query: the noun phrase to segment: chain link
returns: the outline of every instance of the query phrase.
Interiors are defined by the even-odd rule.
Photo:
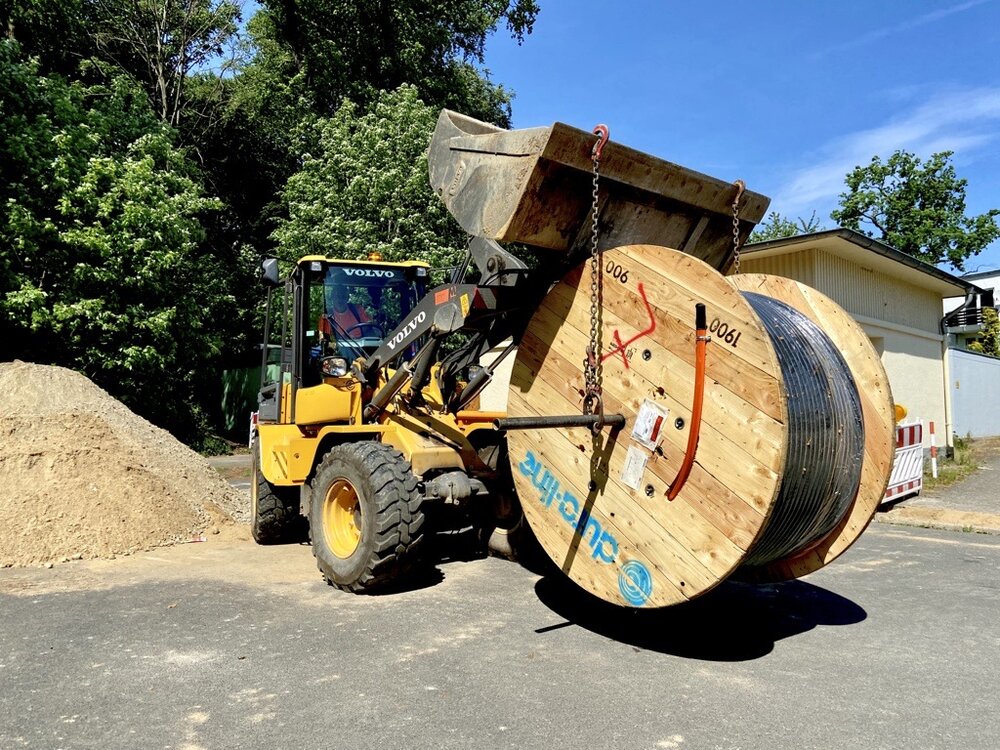
[[[745,190],[745,183],[739,179],[734,183],[737,188],[737,193],[732,203],[733,243],[733,247],[734,259],[732,269],[732,274],[738,274],[740,271],[740,248],[739,206],[740,200]]]
[[[602,270],[598,245],[599,179],[599,166],[602,148],[608,137],[608,130],[603,126],[599,126],[594,130],[599,139],[592,151],[593,176],[592,183],[590,269],[591,273],[590,339],[584,362],[585,396],[583,402],[583,414],[598,414],[601,418],[600,422],[595,426],[598,431],[603,424],[602,377],[602,362],[600,356],[600,310],[602,302]]]

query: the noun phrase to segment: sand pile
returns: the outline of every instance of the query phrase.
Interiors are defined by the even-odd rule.
[[[63,368],[19,362],[0,363],[0,567],[29,565],[71,559],[110,557],[191,539],[245,515],[246,501],[201,456],[134,413],[82,375]]]

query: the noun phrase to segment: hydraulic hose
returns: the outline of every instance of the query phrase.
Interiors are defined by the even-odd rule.
[[[707,344],[710,339],[707,334],[707,319],[705,305],[699,302],[696,306],[696,326],[695,383],[692,409],[687,446],[682,464],[677,475],[668,489],[667,495],[668,501],[673,501],[686,483],[695,459],[700,436],[704,396],[706,351]]]

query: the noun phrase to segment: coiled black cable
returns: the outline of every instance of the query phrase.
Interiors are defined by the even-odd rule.
[[[764,566],[806,549],[831,532],[846,515],[858,491],[865,443],[860,399],[855,382],[844,358],[823,331],[814,323],[789,305],[761,294],[743,292],[744,296],[761,320],[773,343],[784,381],[788,405],[788,440],[786,460],[780,490],[767,525],[744,561],[744,567]]]

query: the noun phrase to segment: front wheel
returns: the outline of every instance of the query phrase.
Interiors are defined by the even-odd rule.
[[[251,532],[254,539],[258,544],[273,544],[303,541],[305,534],[305,520],[299,513],[299,491],[297,487],[288,487],[273,485],[264,476],[261,470],[260,445],[260,437],[254,437],[251,446],[252,461],[251,466]]]
[[[313,550],[319,569],[330,584],[351,592],[371,592],[397,582],[411,570],[423,538],[421,531],[424,520],[417,483],[409,464],[397,450],[377,442],[361,442],[334,446],[322,460],[311,483],[310,531]]]

